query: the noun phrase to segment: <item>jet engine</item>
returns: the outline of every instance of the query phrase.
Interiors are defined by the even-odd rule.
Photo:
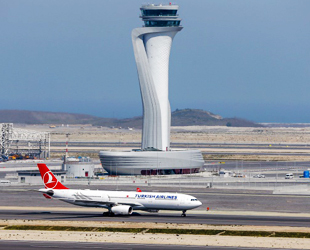
[[[117,205],[119,206],[115,206],[111,208],[111,212],[117,215],[117,214],[124,215],[128,215],[132,214],[132,212],[133,210],[131,206],[125,205]]]

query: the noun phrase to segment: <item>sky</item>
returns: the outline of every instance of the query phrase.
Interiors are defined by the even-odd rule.
[[[240,117],[256,122],[275,122],[310,123],[310,0],[179,0],[172,2],[180,6],[179,13],[184,29],[175,36],[171,49],[169,72],[169,98],[172,110],[187,108],[202,109],[226,117]],[[126,118],[142,115],[142,105],[138,79],[131,38],[131,30],[142,25],[139,7],[147,2],[139,0],[55,0],[51,1],[35,0],[0,0],[0,109],[10,109],[78,113],[88,114],[101,117]],[[170,3],[154,1],[154,3]]]

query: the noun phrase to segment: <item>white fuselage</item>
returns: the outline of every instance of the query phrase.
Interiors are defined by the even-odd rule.
[[[54,189],[53,192],[52,197],[75,205],[91,207],[97,207],[108,208],[112,206],[123,205],[129,205],[135,210],[145,210],[149,211],[164,210],[188,210],[196,208],[202,205],[202,203],[194,197],[189,195],[176,193],[166,193],[144,192],[113,191],[89,190],[67,189]],[[46,193],[47,189],[42,189],[39,191]]]

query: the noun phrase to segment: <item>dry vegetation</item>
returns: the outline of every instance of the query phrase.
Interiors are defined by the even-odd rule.
[[[171,142],[178,143],[224,143],[269,144],[308,144],[310,141],[310,127],[300,128],[252,128],[240,127],[242,128],[219,126],[187,126],[185,127],[172,127],[171,132]],[[50,129],[45,129],[52,133],[52,141],[66,141],[66,133],[70,133],[70,140],[75,141],[83,141],[96,142],[100,141],[105,142],[141,142],[141,130],[135,130],[131,131],[123,129],[111,129],[107,128],[85,127],[82,125],[68,128]],[[34,125],[32,128],[36,128]]]
[[[310,161],[310,156],[304,155],[309,153],[307,145],[310,141],[310,127],[295,128],[291,127],[270,128],[262,127],[257,128],[243,127],[209,126],[176,126],[171,128],[171,137],[172,147],[177,147],[172,143],[178,143],[182,144],[183,148],[187,146],[190,148],[198,144],[211,143],[222,145],[224,147],[200,146],[201,152],[206,152],[205,157],[206,160],[253,160],[286,161]],[[26,129],[32,129],[51,132],[51,140],[66,142],[66,133],[70,133],[69,140],[73,142],[109,142],[118,144],[118,147],[88,147],[84,149],[86,154],[93,157],[98,157],[94,151],[107,150],[129,150],[128,144],[133,143],[138,146],[141,141],[141,129],[136,129],[130,130],[126,128],[119,129],[119,128],[96,127],[89,125],[59,126],[55,128],[51,128],[47,125],[29,125]],[[252,147],[245,148],[244,144],[252,144]],[[292,155],[281,155],[281,152],[288,153]],[[230,148],[226,148],[230,144],[235,144]],[[52,156],[58,157],[57,153]]]

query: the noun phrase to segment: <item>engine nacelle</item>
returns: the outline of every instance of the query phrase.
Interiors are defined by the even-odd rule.
[[[131,206],[125,205],[117,205],[119,206],[114,206],[111,208],[111,212],[115,214],[128,215],[132,214],[133,209],[132,208]]]

